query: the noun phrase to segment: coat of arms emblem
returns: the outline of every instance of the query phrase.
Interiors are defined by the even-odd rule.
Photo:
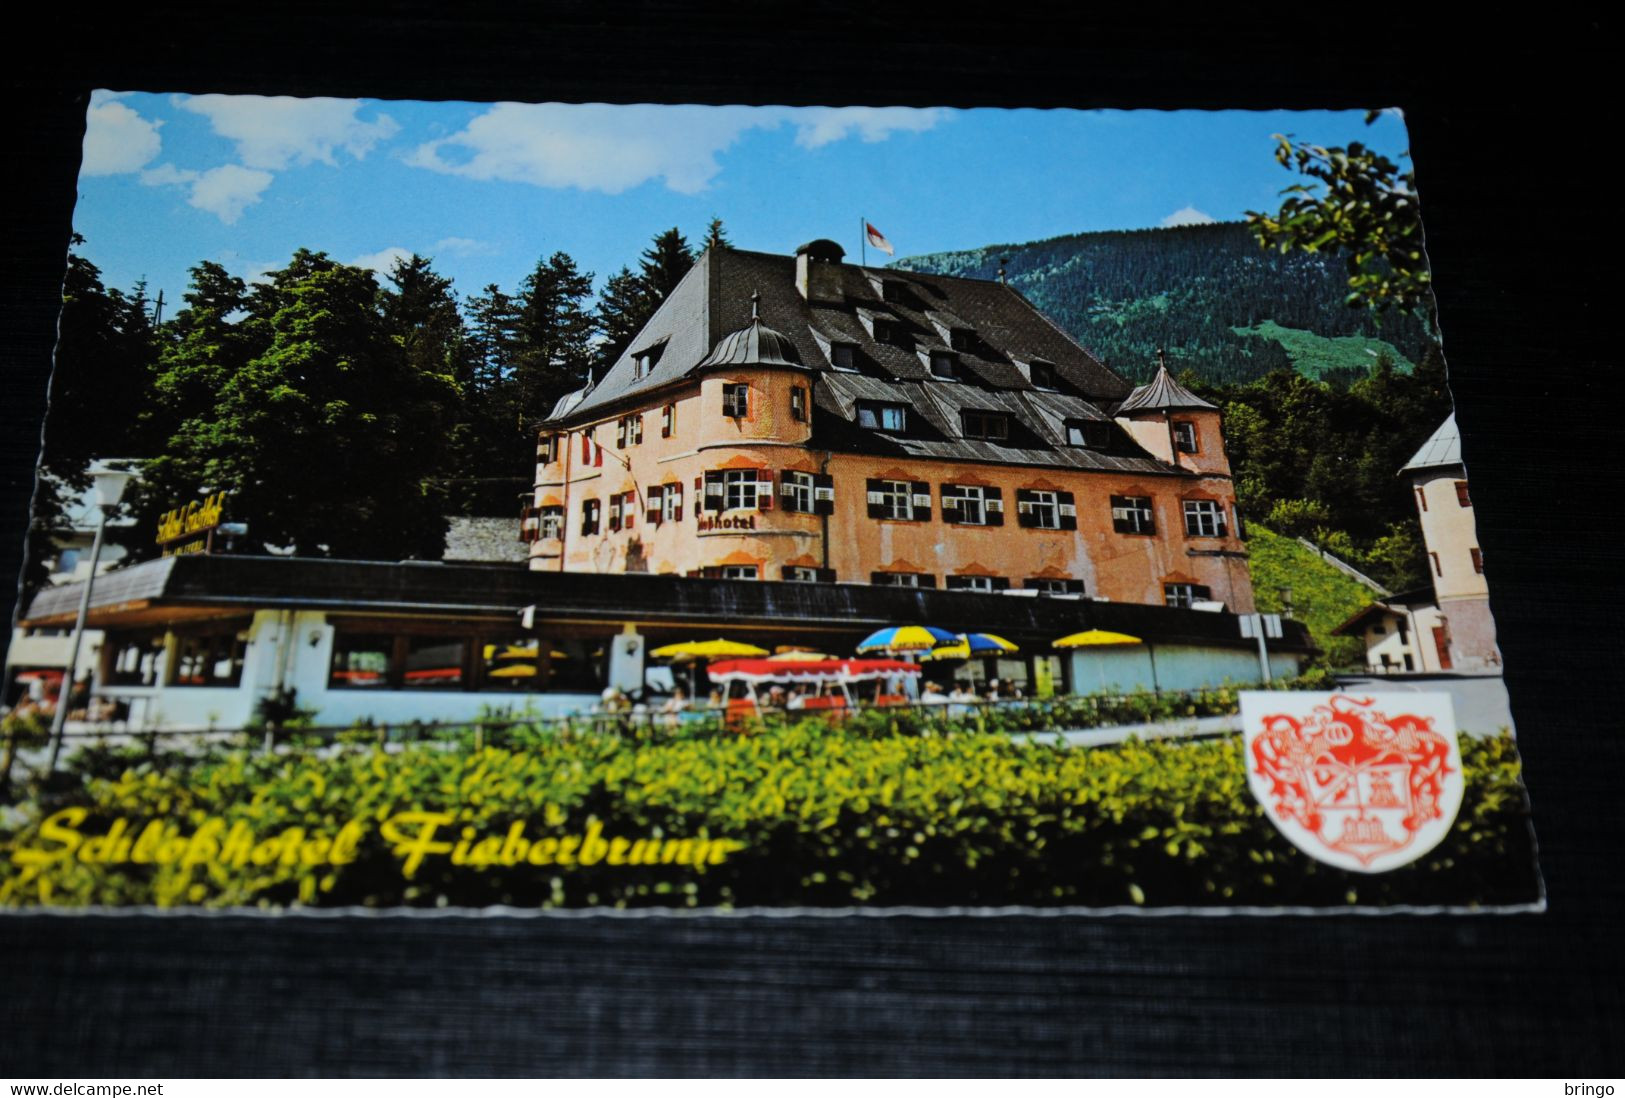
[[[1246,692],[1241,695],[1249,785],[1274,824],[1298,848],[1318,860],[1352,871],[1376,874],[1415,860],[1440,842],[1453,823],[1463,796],[1463,774],[1449,694],[1382,694],[1365,696],[1306,692]]]

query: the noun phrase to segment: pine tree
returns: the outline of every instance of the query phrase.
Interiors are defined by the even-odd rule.
[[[461,386],[467,387],[473,380],[473,355],[450,279],[433,272],[430,259],[415,254],[398,260],[387,277],[394,290],[386,288],[382,295],[382,313],[392,336],[400,342],[412,366],[419,370],[451,376]]]
[[[724,250],[733,247],[725,232],[722,218],[713,216],[707,227],[706,236],[700,248],[701,252],[712,249]]]
[[[518,386],[517,415],[521,429],[545,417],[559,398],[585,384],[593,354],[591,340],[598,323],[582,304],[591,294],[592,273],[579,273],[571,256],[558,251],[541,262],[523,282],[518,296],[516,378]]]
[[[632,341],[660,304],[640,277],[624,267],[610,278],[598,298],[597,319],[603,338],[598,349],[600,372],[607,370],[630,346]]]
[[[642,252],[640,274],[642,282],[657,304],[664,301],[693,266],[696,258],[680,231],[675,227],[655,236],[650,248]]]

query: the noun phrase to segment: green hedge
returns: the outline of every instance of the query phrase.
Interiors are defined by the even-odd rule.
[[[26,823],[1,839],[0,902],[15,906],[109,904],[452,906],[769,906],[924,905],[1496,904],[1532,901],[1537,889],[1516,753],[1510,736],[1462,740],[1468,791],[1457,824],[1445,842],[1414,864],[1383,875],[1351,874],[1314,862],[1280,837],[1247,791],[1239,737],[1069,750],[986,732],[891,734],[889,729],[808,721],[752,734],[656,743],[614,736],[528,735],[522,744],[479,749],[416,744],[388,752],[369,747],[338,747],[264,756],[241,751],[128,765],[133,754],[86,752],[80,785],[27,806]],[[97,866],[62,861],[36,871],[12,863],[11,852],[41,846],[40,821],[66,805],[85,808],[84,833],[93,835],[115,817],[171,819],[188,832],[211,815],[246,824],[261,838],[291,826],[332,834],[354,819],[363,829],[354,862],[341,866]],[[485,836],[523,820],[529,835],[582,831],[594,820],[607,836],[728,838],[744,846],[717,866],[457,866],[446,857],[428,858],[411,880],[379,832],[380,822],[406,809],[444,810]]]

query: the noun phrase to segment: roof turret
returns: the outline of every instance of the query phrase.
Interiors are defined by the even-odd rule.
[[[1118,414],[1142,411],[1186,410],[1218,410],[1215,406],[1197,396],[1174,379],[1168,371],[1165,353],[1158,349],[1158,370],[1152,381],[1135,389],[1118,409]]]
[[[749,325],[724,336],[694,369],[701,370],[713,367],[760,366],[798,368],[805,369],[798,352],[789,338],[764,323],[759,316],[760,293],[752,293],[752,316]]]

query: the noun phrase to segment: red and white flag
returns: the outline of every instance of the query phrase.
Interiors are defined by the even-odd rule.
[[[872,224],[865,221],[865,225],[868,244],[884,252],[890,256],[895,254],[893,246],[881,232]]]

